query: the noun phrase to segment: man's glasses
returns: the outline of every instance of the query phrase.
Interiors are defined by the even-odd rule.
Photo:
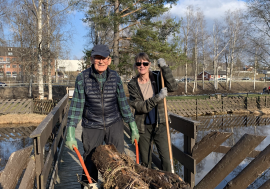
[[[107,62],[108,61],[110,57],[104,57],[98,56],[94,56],[94,60],[96,61],[100,61]]]
[[[149,65],[149,62],[141,62],[143,63],[139,62],[136,62],[136,66],[141,66],[142,63],[144,67],[145,65],[145,67]]]

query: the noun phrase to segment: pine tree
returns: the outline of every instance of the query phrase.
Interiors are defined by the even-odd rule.
[[[172,18],[166,19],[166,21],[158,20],[161,16],[169,10],[167,4],[175,4],[177,0],[153,0],[147,1],[113,0],[109,1],[105,0],[94,0],[86,6],[89,8],[85,15],[86,17],[83,21],[89,24],[91,30],[89,33],[93,45],[100,44],[107,44],[112,50],[112,56],[113,60],[111,68],[116,69],[121,73],[126,70],[130,71],[134,55],[140,52],[145,52],[149,55],[151,59],[156,59],[161,57],[167,60],[178,59],[180,60],[182,56],[179,46],[176,42],[178,39],[175,34],[179,31],[180,22]],[[87,4],[79,4],[85,7]],[[169,38],[171,42],[167,42]]]

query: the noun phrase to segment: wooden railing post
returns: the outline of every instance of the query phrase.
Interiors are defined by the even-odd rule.
[[[184,135],[184,152],[189,155],[192,156],[192,150],[195,144],[195,139],[192,138],[186,135]],[[190,185],[192,189],[195,185],[195,177],[194,173],[193,173],[185,167],[184,168],[184,181],[190,184]]]
[[[36,177],[37,189],[41,189],[42,188],[41,185],[41,180],[40,176],[44,166],[43,151],[42,149],[39,149],[40,147],[38,138],[40,137],[35,137],[34,140],[34,147],[35,159],[35,163]]]

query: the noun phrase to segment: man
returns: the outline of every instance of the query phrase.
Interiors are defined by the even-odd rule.
[[[136,123],[128,105],[121,80],[117,72],[108,68],[111,62],[110,53],[109,48],[105,45],[97,45],[93,47],[91,54],[91,67],[85,70],[76,77],[75,88],[69,111],[67,126],[66,144],[72,151],[73,149],[72,145],[78,146],[75,137],[75,129],[80,120],[82,119],[82,139],[84,150],[83,158],[90,175],[94,181],[98,181],[98,171],[91,159],[91,157],[97,146],[102,145],[104,141],[107,144],[113,144],[121,154],[124,150],[124,140],[123,127],[124,127],[122,119],[123,118],[125,122],[129,124],[132,134],[131,138],[132,142],[136,139],[139,140],[139,135]],[[89,183],[83,171],[82,182]]]

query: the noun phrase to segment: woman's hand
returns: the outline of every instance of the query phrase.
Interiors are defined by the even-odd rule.
[[[158,95],[158,100],[160,100],[164,99],[167,95],[168,91],[167,93],[167,89],[165,86],[164,89],[163,87]]]
[[[162,67],[167,66],[166,63],[166,62],[163,58],[159,58],[157,61],[159,67]]]

